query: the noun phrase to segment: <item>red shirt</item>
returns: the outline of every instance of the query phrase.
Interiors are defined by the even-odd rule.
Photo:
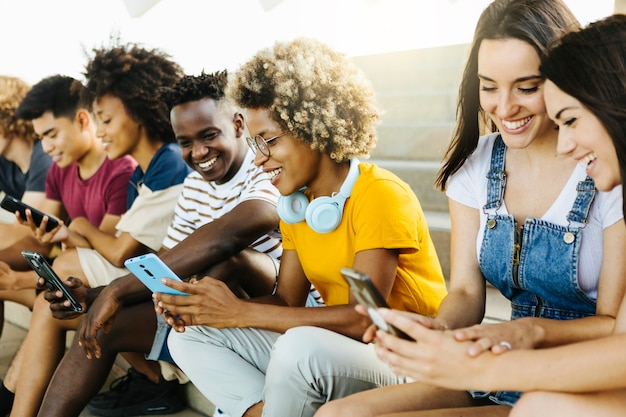
[[[54,163],[50,168],[46,178],[46,197],[61,202],[68,214],[70,219],[81,217],[87,218],[94,226],[99,227],[102,220],[106,214],[121,215],[127,210],[127,190],[130,178],[137,164],[131,157],[127,156],[112,161],[107,157],[96,173],[86,180],[80,180],[78,173],[78,167],[75,163],[62,169]]]

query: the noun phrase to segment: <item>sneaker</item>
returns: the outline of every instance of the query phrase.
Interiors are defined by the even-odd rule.
[[[179,391],[179,384],[177,380],[165,381],[155,384],[146,378],[146,376],[130,368],[127,374],[113,381],[108,392],[101,393],[95,396],[87,406],[88,410],[96,416],[113,417],[127,417],[143,415],[166,414],[176,413],[185,407]]]

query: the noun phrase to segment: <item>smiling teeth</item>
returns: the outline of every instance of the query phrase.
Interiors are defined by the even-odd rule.
[[[272,180],[284,170],[283,168],[278,168],[278,169],[271,171],[270,171],[267,173],[270,179],[271,180]]]
[[[532,115],[523,119],[515,121],[508,121],[502,120],[503,125],[508,129],[513,130],[517,129],[521,127],[527,123],[532,119]]]
[[[583,158],[578,163],[584,167],[586,167],[587,166],[597,158],[595,154],[589,154]]]
[[[217,157],[215,157],[207,161],[200,163],[198,163],[198,165],[201,169],[205,169],[209,167],[213,164],[214,164],[217,159]]]

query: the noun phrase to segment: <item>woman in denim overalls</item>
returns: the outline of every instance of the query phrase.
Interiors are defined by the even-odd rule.
[[[452,388],[471,386],[486,389],[513,389],[525,392],[508,417],[528,417],[578,416],[612,417],[626,415],[626,297],[623,297],[612,335],[548,349],[523,350],[518,348],[504,355],[486,353],[477,358],[468,357],[467,352],[455,335],[429,330],[395,313],[385,315],[388,321],[419,340],[419,355],[414,353],[409,367],[406,363],[395,371],[414,369],[418,372],[405,372],[421,381]],[[624,192],[623,184],[626,177],[626,86],[626,67],[626,15],[617,14],[593,23],[583,30],[566,36],[542,63],[541,70],[546,77],[545,96],[547,112],[559,127],[558,152],[578,160],[599,190]],[[575,283],[569,282],[567,272],[555,279],[565,288],[564,296],[581,309],[572,312],[570,306],[559,307],[560,299],[536,289],[537,298],[519,297],[514,291],[511,296],[514,300],[513,314],[534,314],[566,319],[584,314],[585,298],[579,299]],[[585,195],[592,188],[584,181],[580,188],[578,200],[570,216],[573,225],[584,219]],[[499,205],[500,174],[491,179],[489,211]],[[505,215],[499,218],[491,212],[486,226],[491,229],[510,229]],[[388,351],[378,356],[392,364],[399,359]],[[492,161],[495,166],[500,159],[501,145],[497,145]],[[558,233],[549,232],[557,240],[552,243],[562,249]],[[522,253],[517,276],[521,278],[524,259]],[[495,234],[487,230],[484,248]],[[559,272],[553,265],[547,265],[547,273]],[[616,274],[614,281],[624,283],[623,274]],[[526,229],[530,224],[525,222],[523,235],[534,235]],[[383,334],[380,343],[389,346],[390,342]],[[520,279],[506,287],[513,287],[525,281]],[[566,231],[562,235],[564,242],[571,240]],[[533,240],[523,240],[521,245],[531,244]],[[506,394],[495,397],[506,399]],[[419,372],[420,368],[432,371]],[[458,415],[456,411],[447,415]]]
[[[556,154],[557,133],[546,113],[539,67],[541,55],[553,41],[577,25],[574,16],[560,0],[496,0],[481,14],[460,89],[457,128],[436,183],[448,193],[452,230],[449,293],[442,303],[436,318],[415,318],[423,325],[442,332],[431,332],[440,338],[449,329],[462,329],[467,345],[458,345],[479,364],[480,354],[490,350],[498,354],[510,349],[532,349],[594,338],[610,333],[624,288],[614,277],[626,272],[626,263],[622,255],[626,248],[626,232],[622,221],[621,192],[600,193],[573,159]],[[447,389],[417,382],[382,388],[332,402],[321,408],[316,417],[347,415],[372,416],[405,411],[429,410],[428,415],[453,415],[437,409],[456,408],[454,416],[506,416],[519,395],[514,392],[467,392],[474,386],[460,381]],[[474,326],[484,319],[487,279],[512,301],[512,321],[503,324]],[[479,114],[499,133],[480,136]],[[405,356],[422,355],[419,341],[410,349],[405,345]],[[377,340],[379,354],[384,361],[388,346]],[[425,371],[436,373],[436,366]],[[435,352],[432,361],[440,359]]]

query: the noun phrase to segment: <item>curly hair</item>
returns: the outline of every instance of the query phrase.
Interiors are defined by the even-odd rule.
[[[31,121],[26,120],[18,117],[16,112],[19,105],[30,89],[30,86],[24,81],[16,77],[0,75],[0,134],[6,138],[17,137],[34,140],[35,135]]]
[[[338,163],[354,157],[368,157],[370,152],[375,146],[380,115],[376,105],[373,87],[362,71],[343,54],[318,41],[307,38],[299,38],[289,42],[276,42],[273,48],[263,49],[238,70],[227,87],[227,94],[242,108],[268,108],[273,120],[299,140],[309,145],[311,149],[326,153]]]
[[[197,76],[187,75],[181,78],[177,83],[170,87],[164,87],[159,90],[160,99],[164,102],[169,110],[178,105],[184,104],[193,101],[209,98],[219,103],[225,98],[225,89],[228,82],[228,74],[226,70],[208,74],[203,72]]]
[[[134,43],[107,48],[93,49],[93,56],[87,64],[84,74],[87,80],[86,89],[86,95],[91,102],[107,94],[111,94],[122,101],[129,116],[145,128],[150,139],[155,141],[174,142],[174,136],[170,123],[167,109],[164,102],[159,99],[157,92],[161,87],[172,85],[180,79],[183,74],[182,67],[171,59],[169,55],[157,49],[147,49]]]

